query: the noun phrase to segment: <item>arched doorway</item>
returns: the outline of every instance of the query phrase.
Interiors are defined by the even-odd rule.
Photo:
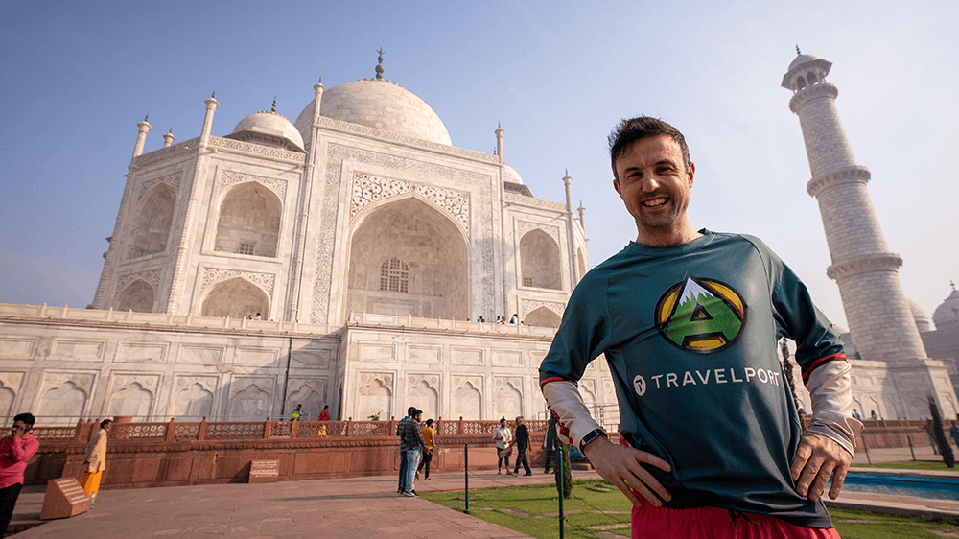
[[[522,273],[522,285],[528,287],[561,290],[562,284],[559,248],[555,241],[545,232],[539,229],[533,229],[524,235],[520,242]]]
[[[259,316],[263,319],[269,319],[269,298],[263,290],[241,277],[236,277],[216,284],[203,300],[201,311],[201,316],[241,318],[254,317]]]
[[[352,237],[347,282],[347,297],[344,314],[359,312],[465,320],[469,315],[469,282],[468,247],[465,237],[454,222],[429,203],[413,197],[392,201],[375,209],[359,222]]]
[[[558,328],[562,319],[546,307],[540,307],[527,314],[524,320],[524,324],[528,326],[534,326]]]
[[[154,300],[154,291],[152,285],[141,279],[137,279],[131,284],[119,295],[114,303],[114,310],[124,312],[129,311],[147,313],[153,312]]]
[[[216,237],[215,250],[264,257],[275,257],[279,232],[282,204],[278,197],[266,187],[256,182],[246,182],[231,189],[221,203]]]
[[[131,233],[132,242],[129,254],[130,260],[166,251],[173,220],[176,198],[176,192],[172,187],[164,183],[160,183],[148,193],[138,208]]]

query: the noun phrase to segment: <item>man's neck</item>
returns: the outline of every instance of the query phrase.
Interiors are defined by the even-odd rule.
[[[703,234],[693,229],[687,222],[684,226],[665,229],[651,229],[642,227],[638,227],[638,235],[635,243],[647,246],[655,247],[679,245],[687,243],[703,236]]]

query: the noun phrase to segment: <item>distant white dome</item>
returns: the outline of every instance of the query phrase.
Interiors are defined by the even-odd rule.
[[[290,144],[295,151],[304,151],[303,138],[287,118],[275,112],[269,111],[260,111],[246,117],[239,122],[231,134],[226,137],[255,143],[272,142],[280,146],[286,146],[282,143],[271,139],[281,139]]]
[[[503,167],[503,181],[510,182],[522,185],[525,185],[521,177],[513,168],[508,165],[504,164]]]
[[[445,145],[453,145],[449,134],[443,123],[430,106],[411,92],[394,83],[380,80],[363,80],[341,84],[326,91],[322,96],[320,115],[333,119],[400,134]],[[311,130],[315,107],[315,99],[297,117],[295,125],[304,140],[309,141],[312,134]]]
[[[954,288],[946,299],[933,313],[933,321],[937,330],[941,330],[959,328],[959,292]]]

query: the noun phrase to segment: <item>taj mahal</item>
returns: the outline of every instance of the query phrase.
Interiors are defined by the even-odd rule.
[[[373,78],[333,85],[314,84],[315,98],[291,121],[273,109],[250,114],[230,130],[215,126],[216,96],[206,99],[199,136],[180,142],[166,132],[162,149],[143,153],[151,125],[140,121],[121,202],[94,299],[87,309],[0,304],[0,415],[29,410],[50,424],[75,422],[79,417],[132,416],[146,422],[205,417],[227,420],[283,418],[299,403],[311,418],[327,404],[334,419],[403,416],[410,405],[424,410],[424,417],[483,419],[544,416],[545,402],[538,389],[538,369],[573,288],[590,267],[584,207],[573,208],[572,177],[565,175],[566,201],[538,200],[505,160],[509,154],[503,128],[490,129],[497,151],[485,153],[458,148],[435,111],[408,89],[385,79],[382,51]],[[856,164],[834,104],[839,91],[827,80],[830,62],[800,53],[789,66],[781,84],[793,93],[788,106],[800,119],[812,176],[806,189],[819,202],[832,261],[828,273],[838,284],[851,329],[844,337],[853,369],[857,409],[889,419],[927,417],[930,396],[948,418],[959,412],[954,384],[959,383],[959,293],[954,291],[933,317],[934,331],[920,308],[903,295],[897,274],[902,258],[888,250],[867,193],[868,169]],[[606,362],[594,361],[579,386],[586,402],[610,429],[617,429],[616,394]],[[808,396],[800,390],[797,399],[809,411]]]

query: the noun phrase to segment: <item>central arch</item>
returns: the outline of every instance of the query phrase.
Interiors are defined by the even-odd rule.
[[[430,203],[412,196],[393,200],[373,209],[356,226],[350,245],[345,312],[361,312],[465,320],[469,315],[469,261],[467,240],[458,225]]]

